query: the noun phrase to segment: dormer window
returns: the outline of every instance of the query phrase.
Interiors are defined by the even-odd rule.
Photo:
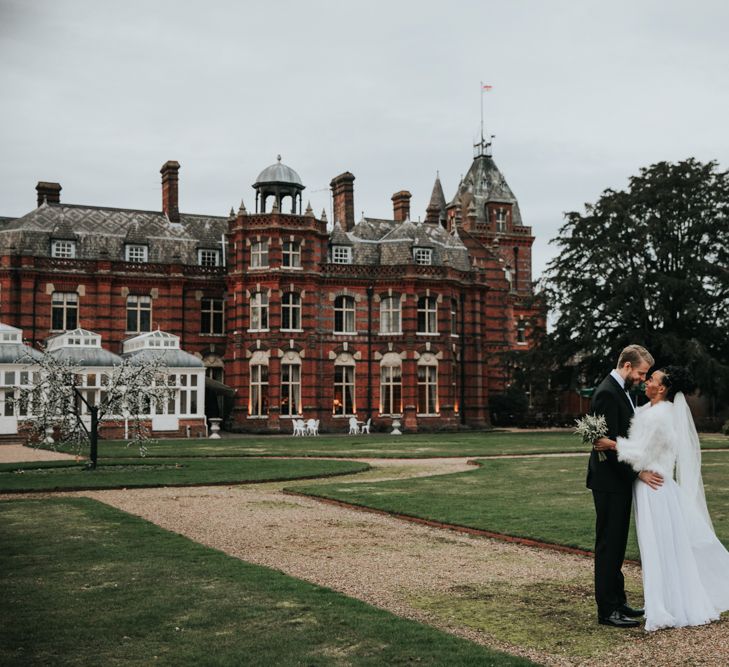
[[[332,262],[336,264],[352,264],[352,251],[351,247],[345,246],[332,246]]]
[[[145,245],[127,244],[125,247],[125,262],[145,263],[148,259],[148,247]]]
[[[432,248],[422,248],[416,247],[413,251],[413,255],[415,263],[419,265],[432,265]]]
[[[76,242],[72,240],[53,240],[51,244],[51,256],[55,258],[76,258]]]
[[[498,208],[496,211],[496,232],[506,232],[507,214],[506,209],[502,208]]]
[[[200,266],[205,266],[214,267],[220,265],[220,251],[216,249],[198,249],[198,262]]]

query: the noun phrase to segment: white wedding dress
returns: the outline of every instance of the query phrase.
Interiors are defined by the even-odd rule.
[[[634,510],[642,568],[645,606],[645,630],[650,631],[662,628],[702,625],[718,619],[721,613],[729,609],[729,553],[715,535],[706,507],[700,469],[700,448],[697,434],[683,395],[678,393],[673,403],[665,401],[639,408],[633,419],[628,438],[617,438],[617,458],[628,463],[637,471],[648,470],[660,473],[664,478],[664,484],[656,491],[638,479],[634,484]],[[675,467],[678,483],[673,477]]]

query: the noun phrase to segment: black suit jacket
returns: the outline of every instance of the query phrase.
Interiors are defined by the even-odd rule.
[[[627,436],[631,420],[634,413],[630,400],[625,392],[611,375],[608,375],[596,389],[592,397],[591,406],[591,414],[605,416],[608,429],[607,437],[614,440],[619,436]],[[616,451],[606,451],[606,461],[599,461],[598,452],[593,450],[590,456],[587,474],[587,487],[595,491],[632,493],[632,484],[638,474],[628,464],[618,461]]]

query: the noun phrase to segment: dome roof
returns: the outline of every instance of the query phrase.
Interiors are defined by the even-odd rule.
[[[254,187],[267,184],[289,184],[297,186],[303,189],[303,184],[299,175],[295,170],[281,162],[280,154],[277,158],[277,162],[265,168],[257,177]]]

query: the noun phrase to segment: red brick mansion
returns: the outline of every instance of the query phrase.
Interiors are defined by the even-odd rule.
[[[304,185],[298,174],[279,160],[261,172],[254,183],[255,207],[231,211],[229,218],[181,213],[178,206],[179,164],[171,160],[162,166],[162,211],[111,208],[61,202],[59,183],[38,182],[36,208],[20,218],[0,218],[0,322],[22,330],[26,343],[35,347],[59,332],[80,328],[97,333],[109,351],[119,353],[126,338],[157,329],[179,336],[179,347],[203,360],[208,375],[206,413],[222,412],[229,430],[291,432],[293,417],[321,419],[321,431],[344,431],[351,415],[386,428],[396,419],[409,431],[488,425],[488,394],[503,390],[503,351],[528,347],[532,324],[543,317],[532,305],[531,228],[523,224],[517,201],[491,157],[489,145],[482,143],[451,201],[447,202],[438,178],[422,222],[410,212],[410,193],[404,190],[393,194],[393,219],[354,218],[354,176],[348,171],[332,179],[333,224],[302,205]]]

